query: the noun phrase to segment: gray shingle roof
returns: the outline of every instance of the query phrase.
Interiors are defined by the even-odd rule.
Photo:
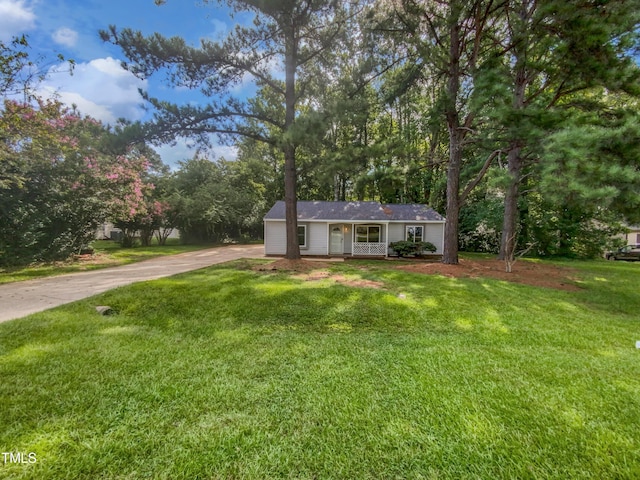
[[[371,221],[444,221],[444,217],[426,205],[420,204],[381,204],[377,202],[358,202],[298,201],[297,206],[298,220]],[[285,220],[285,201],[277,201],[265,216],[264,220]]]

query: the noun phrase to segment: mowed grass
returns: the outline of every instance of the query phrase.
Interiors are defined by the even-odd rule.
[[[123,248],[119,243],[112,241],[99,240],[92,243],[95,253],[91,258],[71,259],[65,262],[59,262],[36,264],[24,267],[8,268],[0,268],[0,284],[9,283],[82,271],[94,270],[137,262],[161,256],[173,255],[213,247],[218,245],[180,245],[178,239],[167,239],[167,244],[161,246],[154,242],[150,247],[137,246],[130,248]]]
[[[579,272],[580,293],[550,290],[485,279],[458,279],[412,274],[390,269],[382,262],[334,264],[330,269],[346,278],[382,281],[384,288],[359,288],[327,280],[305,281],[284,273],[256,272],[249,267],[257,262],[240,261],[170,278],[125,287],[71,305],[0,325],[0,451],[37,454],[33,464],[0,464],[0,479],[254,479],[277,478],[316,479],[385,479],[640,478],[640,354],[634,343],[640,339],[638,265],[597,262],[571,262]],[[95,314],[94,305],[111,305],[119,314],[105,318]]]

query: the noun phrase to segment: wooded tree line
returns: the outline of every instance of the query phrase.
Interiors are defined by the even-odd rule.
[[[295,200],[378,200],[384,202],[427,203],[446,216],[444,262],[456,264],[458,248],[495,252],[508,259],[525,247],[540,255],[592,256],[599,253],[623,222],[640,223],[640,126],[638,122],[638,23],[640,0],[589,1],[525,0],[510,1],[306,0],[229,0],[230,8],[255,14],[252,25],[238,25],[223,42],[203,39],[198,47],[158,34],[146,37],[134,30],[111,27],[101,33],[103,39],[119,45],[127,59],[125,67],[140,77],[164,75],[170,86],[199,89],[210,102],[204,105],[178,105],[145,96],[156,112],[153,122],[123,126],[110,133],[119,155],[148,154],[142,141],[161,143],[188,136],[200,142],[203,152],[170,173],[148,163],[141,181],[154,185],[146,195],[158,208],[144,208],[146,225],[177,226],[188,241],[260,236],[262,216],[275,201],[284,198],[287,206],[288,258],[298,258]],[[208,161],[205,151],[217,139],[234,142],[239,151],[237,160]],[[254,81],[258,93],[252,98],[239,97],[237,87],[249,77]],[[142,231],[139,221],[131,218],[131,230]],[[134,182],[133,192],[146,190]]]

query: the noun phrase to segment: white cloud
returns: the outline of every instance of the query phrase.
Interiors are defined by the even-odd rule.
[[[237,147],[233,146],[216,145],[211,148],[212,152],[212,158],[218,159],[219,158],[223,158],[227,160],[233,160],[237,159],[238,151]]]
[[[158,147],[154,147],[154,149],[160,156],[163,162],[174,169],[178,169],[178,162],[187,160],[193,158],[196,151],[196,149],[189,146],[187,141],[184,139],[177,139],[176,144],[172,146],[170,145],[163,145]]]
[[[90,100],[75,92],[57,91],[49,86],[45,86],[40,92],[41,95],[48,98],[55,97],[68,106],[75,105],[79,112],[112,124],[115,119],[108,106],[100,105]]]
[[[0,40],[7,41],[14,37],[22,34],[35,27],[35,21],[36,17],[31,6],[27,6],[25,0],[0,0]]]
[[[53,33],[52,38],[56,43],[70,47],[74,47],[76,45],[78,38],[78,33],[70,28],[62,27],[64,28],[60,28]]]
[[[178,162],[192,159],[196,153],[197,147],[192,145],[187,139],[182,138],[178,138],[174,146],[168,145],[164,145],[153,149],[160,155],[163,162],[174,169],[178,169]],[[217,145],[213,145],[209,151],[202,153],[205,157],[214,160],[224,157],[227,160],[236,160],[238,153],[237,148],[232,146]]]
[[[137,89],[147,89],[147,81],[138,79],[132,74],[121,67],[120,62],[110,57],[91,60],[92,62],[75,64],[73,75],[69,75],[69,65],[66,63],[52,67],[49,71],[47,78],[41,87],[41,94],[50,98],[55,91],[61,101],[68,105],[75,104],[80,112],[112,125],[117,119],[122,117],[133,121],[142,119],[145,113],[141,106],[142,100]]]
[[[209,35],[209,37],[215,40],[223,40],[227,36],[229,29],[226,23],[218,19],[213,18],[211,22],[214,29]]]
[[[141,80],[122,68],[118,60],[108,57],[93,60],[89,62],[76,64],[73,71],[73,75],[69,75],[69,64],[65,63],[50,68],[47,77],[37,93],[46,98],[56,97],[68,106],[75,105],[80,112],[112,125],[121,117],[134,121],[143,119],[145,112],[141,105],[142,100],[137,89],[147,89],[147,81]],[[193,158],[197,150],[187,139],[178,139],[175,146],[166,145],[155,148],[164,162],[173,168],[177,168],[177,162]],[[223,157],[228,160],[237,159],[237,149],[231,146],[215,145],[206,154],[208,158],[216,159]]]

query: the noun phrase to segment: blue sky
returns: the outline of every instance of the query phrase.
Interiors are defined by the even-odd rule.
[[[16,35],[27,34],[33,55],[46,57],[45,67],[49,77],[39,86],[39,93],[44,96],[56,93],[63,102],[76,105],[81,112],[111,124],[121,117],[131,120],[143,120],[149,117],[141,105],[138,88],[149,91],[152,96],[171,99],[177,103],[204,101],[194,92],[169,90],[162,82],[162,77],[141,81],[120,67],[120,62],[125,59],[118,47],[101,41],[98,32],[113,24],[120,29],[129,27],[147,34],[158,32],[166,36],[180,36],[196,46],[201,38],[223,39],[232,28],[234,21],[225,7],[213,2],[208,6],[197,0],[168,0],[164,6],[156,6],[152,0],[0,0],[0,39],[7,41]],[[166,163],[171,164],[193,156],[193,150],[188,149],[185,141],[179,141],[175,147],[164,146],[157,149]],[[68,66],[56,61],[58,52],[76,62],[73,76],[68,74]],[[234,148],[221,145],[214,150],[214,155],[232,158],[236,155]],[[247,92],[251,92],[251,85],[245,85]]]

